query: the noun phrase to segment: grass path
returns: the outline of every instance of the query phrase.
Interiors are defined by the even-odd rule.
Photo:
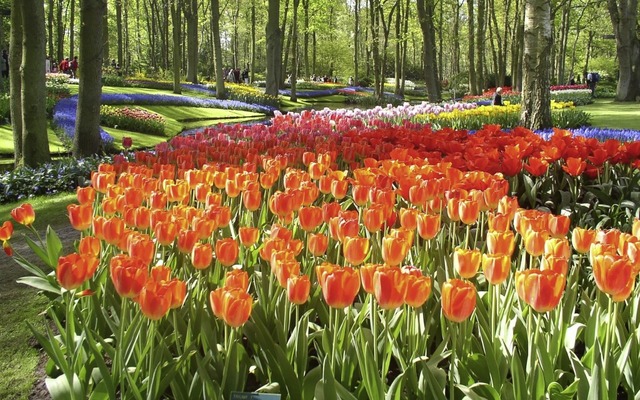
[[[598,99],[593,103],[579,108],[591,114],[591,124],[595,127],[625,129],[640,130],[640,103],[625,103],[615,102],[611,99]]]

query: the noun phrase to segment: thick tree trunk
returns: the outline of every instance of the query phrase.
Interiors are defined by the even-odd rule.
[[[616,39],[616,50],[619,66],[619,75],[616,98],[617,101],[635,101],[640,94],[640,40],[637,29],[638,0],[608,0],[608,8]]]
[[[79,74],[80,78],[75,132],[73,146],[73,156],[82,157],[97,154],[101,151],[102,144],[100,136],[100,110],[102,90],[102,80],[103,48],[100,43],[106,43],[102,36],[107,4],[107,0],[81,0],[80,9],[81,26],[80,35],[80,55]]]
[[[63,0],[57,0],[56,17],[56,38],[57,36],[56,45],[56,49],[57,53],[56,56],[56,60],[58,63],[65,58],[64,51],[64,35],[63,6]]]
[[[179,0],[172,0],[171,4],[172,18],[172,27],[173,49],[172,70],[173,68],[173,93],[177,94],[181,94],[181,61],[182,57],[181,50],[181,9],[179,4],[175,3]]]
[[[102,55],[102,59],[105,66],[110,66],[109,37],[108,12],[108,1],[104,0],[105,5],[105,9],[103,14],[103,20],[100,25],[102,30],[102,36],[101,40],[103,44]]]
[[[424,58],[425,82],[427,89],[429,101],[436,102],[441,100],[441,91],[438,74],[436,59],[435,33],[433,21],[434,15],[434,5],[433,0],[417,0],[417,10],[418,18],[423,37],[424,49]],[[470,62],[470,66],[474,64]],[[470,72],[473,69],[470,67]]]
[[[359,35],[360,37],[359,30],[360,6],[360,0],[355,0],[354,13],[354,78],[353,83],[357,84],[359,77]],[[308,63],[307,54],[305,56],[305,65]],[[305,21],[305,25],[308,26],[308,21],[309,20]],[[305,41],[307,40],[307,36],[305,32]],[[306,53],[306,49],[307,43],[305,43],[305,53]],[[308,67],[306,71],[308,77]],[[307,20],[309,15],[306,15]]]
[[[45,76],[43,72],[45,68],[45,32],[44,3],[40,0],[21,0],[23,34],[22,69],[22,149],[24,164],[28,166],[35,166],[50,160],[49,145],[47,133]]]
[[[187,73],[186,80],[195,84],[198,82],[198,4],[198,0],[188,0],[183,3],[183,10],[185,17],[187,28]]]
[[[16,167],[23,163],[22,142],[22,129],[22,83],[20,73],[20,68],[22,61],[22,46],[23,34],[21,0],[13,0],[11,6],[11,27],[9,57],[10,100],[10,112],[14,146],[14,159]]]
[[[399,9],[395,19],[395,46],[394,69],[394,94],[398,95],[402,94],[400,93],[401,67],[401,48],[402,44],[401,39],[401,18],[403,17],[402,12],[402,3],[399,2]]]
[[[53,59],[55,55],[54,51],[54,42],[55,44],[54,35],[54,0],[48,0],[48,19],[47,23],[48,37],[48,55]]]
[[[255,0],[252,0],[251,13],[251,24],[252,22],[251,31],[251,53],[250,78],[251,82],[255,82],[255,73],[256,51],[256,11]]]
[[[292,37],[292,62],[291,85],[291,100],[295,102],[297,101],[297,96],[296,91],[298,72],[298,53],[297,49],[298,43],[298,12],[299,0],[293,0],[293,13],[292,24],[293,28]]]
[[[75,55],[75,15],[76,11],[75,10],[76,0],[71,0],[70,3],[69,31],[69,46],[70,50],[69,52],[70,60],[72,60]]]
[[[380,100],[382,99],[383,94],[381,88],[383,84],[382,80],[380,76],[381,66],[379,46],[379,22],[378,9],[380,6],[379,0],[369,0],[369,29],[371,33],[371,50],[373,62],[374,80],[374,96]]]
[[[219,0],[211,0],[211,27],[213,39],[214,64],[216,79],[216,96],[219,100],[225,98],[224,75],[223,70],[222,51],[220,37],[220,32],[219,23],[220,21]]]
[[[268,0],[268,15],[266,29],[266,44],[267,48],[266,61],[267,66],[266,77],[266,94],[277,96],[278,94],[281,72],[280,70],[282,65],[281,60],[282,55],[281,42],[281,30],[279,24],[280,7],[279,0]]]
[[[537,129],[552,128],[550,104],[550,55],[552,43],[550,0],[526,0],[525,4],[523,76],[522,105],[521,125],[533,130]]]
[[[122,0],[115,0],[116,21],[117,41],[117,62],[121,67],[124,65],[123,52],[123,32],[122,9]]]

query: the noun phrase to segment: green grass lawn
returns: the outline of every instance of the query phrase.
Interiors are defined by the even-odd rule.
[[[595,127],[608,128],[625,129],[640,130],[640,103],[626,103],[616,102],[611,99],[598,99],[593,103],[579,108],[587,112],[591,115],[591,124]]]
[[[10,125],[0,125],[0,157],[8,157],[12,158],[14,153],[13,133]],[[49,147],[52,154],[57,154],[66,152],[66,150],[62,143],[50,127],[48,130]]]

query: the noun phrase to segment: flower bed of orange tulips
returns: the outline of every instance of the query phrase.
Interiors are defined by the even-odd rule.
[[[472,135],[452,129],[433,132],[426,126],[303,114],[274,117],[272,126],[224,127],[173,140],[153,151],[121,156],[93,173],[90,187],[78,189],[78,205],[68,206],[70,222],[82,235],[74,253],[63,256],[57,234],[49,229],[44,240],[26,239],[43,263],[38,267],[11,250],[12,223],[6,222],[0,229],[5,251],[32,274],[20,280],[45,292],[51,299],[47,312],[58,331],[33,332],[52,360],[47,385],[54,399],[229,398],[233,391],[276,392],[289,399],[462,398],[517,399],[615,398],[619,394],[640,392],[640,304],[635,283],[640,265],[640,226],[633,203],[605,204],[606,196],[631,200],[638,191],[640,143],[600,142],[557,131],[548,141],[521,127],[507,133],[492,125]],[[32,227],[36,219],[32,207],[25,205],[11,213],[16,222]]]

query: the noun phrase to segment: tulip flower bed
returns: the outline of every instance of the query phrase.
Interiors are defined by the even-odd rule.
[[[575,85],[571,86],[567,85],[561,85],[559,86],[551,86],[551,100],[558,102],[573,102],[575,106],[579,106],[593,103],[591,92],[585,85]],[[521,93],[513,90],[511,87],[503,87],[502,100],[510,102],[512,104],[517,104],[521,103]],[[475,96],[469,95],[464,96],[463,101],[471,102],[486,101],[491,101],[496,88],[487,89],[482,95]]]
[[[48,230],[44,241],[26,239],[46,267],[38,267],[12,251],[12,222],[0,226],[3,248],[32,274],[20,280],[45,292],[51,299],[47,313],[58,330],[34,333],[51,359],[47,385],[54,399],[229,398],[232,391],[272,391],[290,399],[338,398],[345,399],[440,399],[611,398],[640,391],[640,337],[637,333],[640,303],[635,282],[640,265],[640,223],[632,193],[638,193],[640,142],[598,141],[557,130],[547,139],[520,127],[508,133],[489,125],[473,134],[389,119],[365,119],[330,111],[275,116],[270,126],[224,126],[173,139],[151,151],[119,156],[93,173],[90,187],[77,189],[78,204],[68,206],[70,223],[82,235],[73,254],[63,255],[55,232]],[[11,212],[15,221],[33,229],[36,217],[31,207],[25,204]]]
[[[157,135],[164,135],[165,125],[165,120],[161,115],[138,108],[124,107],[120,108],[112,106],[104,105],[100,107],[101,121],[101,125],[110,127],[114,127],[126,130]]]

